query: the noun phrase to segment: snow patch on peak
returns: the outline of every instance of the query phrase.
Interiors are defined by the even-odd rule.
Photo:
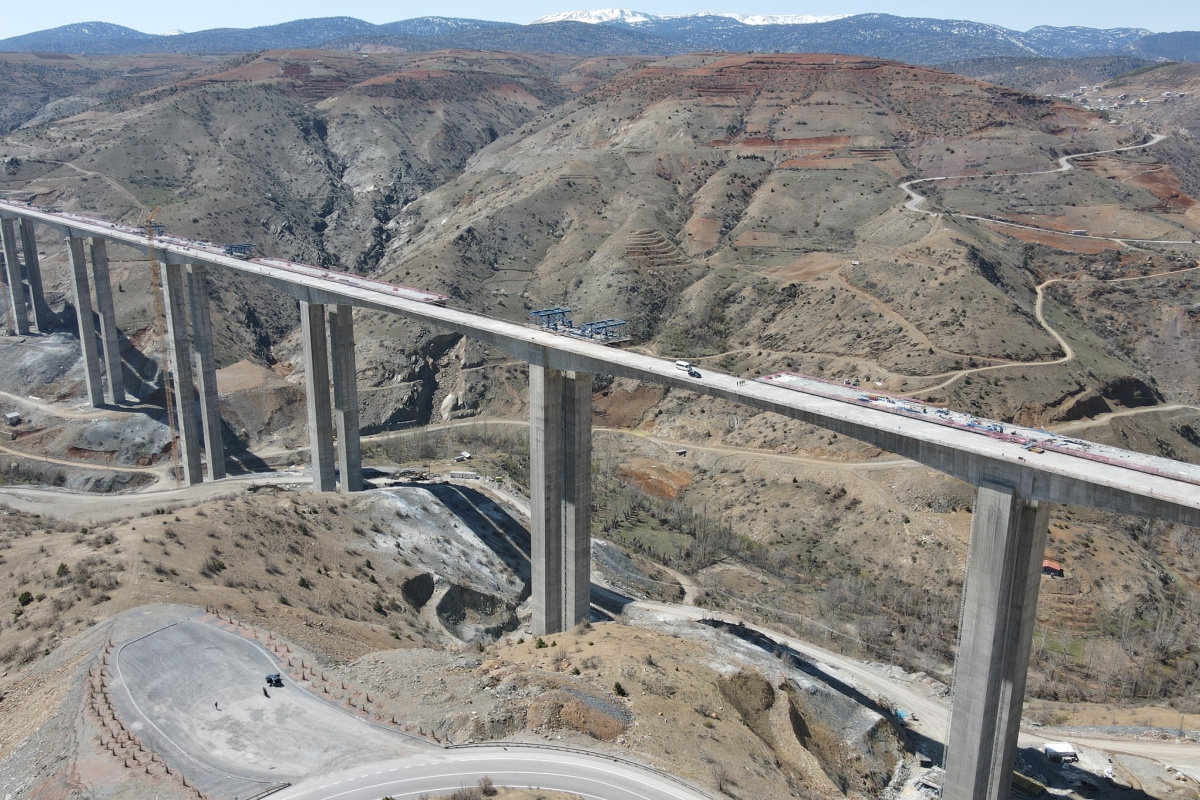
[[[810,15],[747,15],[732,13],[718,13],[712,15],[720,16],[733,19],[746,25],[756,26],[767,25],[801,25],[827,22],[845,18],[853,15],[848,14],[820,16]]]
[[[627,9],[610,8],[582,11],[560,12],[544,16],[535,20],[531,24],[537,24],[570,21],[592,24],[615,23],[638,24],[657,20],[661,17]]]
[[[796,25],[826,22],[853,16],[848,14],[820,16],[810,15],[752,15],[724,12],[701,12],[681,15],[659,16],[629,9],[609,8],[590,10],[553,13],[534,20],[534,24],[570,21],[592,24],[619,24],[636,25],[660,21],[712,17],[728,18],[748,26],[777,25]]]

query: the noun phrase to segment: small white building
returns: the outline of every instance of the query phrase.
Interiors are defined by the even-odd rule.
[[[4,419],[6,424],[13,427],[20,425],[22,421],[21,415],[17,412],[9,412],[5,414]]]
[[[1068,763],[1078,761],[1078,755],[1071,744],[1064,742],[1046,742],[1044,745],[1044,752],[1047,758],[1053,761]]]

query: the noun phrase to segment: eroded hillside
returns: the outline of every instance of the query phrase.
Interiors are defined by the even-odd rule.
[[[226,68],[144,93],[123,95],[73,117],[10,135],[0,150],[6,160],[2,189],[19,190],[15,196],[95,211],[106,217],[136,222],[157,205],[163,208],[157,219],[175,233],[215,241],[254,241],[263,253],[351,270],[370,269],[393,234],[389,222],[403,204],[457,175],[470,155],[499,136],[623,67],[628,60],[559,58],[502,54],[352,55],[321,51],[289,51],[237,59]],[[234,324],[216,326],[223,364],[248,356],[273,361],[272,349],[296,322],[292,307],[254,285],[218,275],[219,315]],[[53,253],[49,265],[61,264],[62,253]]]
[[[1049,426],[1184,460],[1200,459],[1196,312],[1200,282],[1190,242],[1200,225],[1185,173],[1157,155],[1175,142],[1061,162],[1064,156],[1145,144],[1145,131],[1063,104],[942,72],[871,59],[824,56],[694,55],[650,63],[632,59],[577,60],[458,52],[399,56],[294,51],[246,59],[225,70],[10,136],[3,146],[18,157],[4,184],[18,196],[129,220],[157,204],[171,232],[223,241],[251,239],[268,255],[292,256],[448,293],[452,305],[524,323],[531,309],[568,304],[577,322],[617,316],[630,321],[636,348],[751,378],[787,368],[875,386],[1007,420]],[[596,533],[697,580],[704,602],[747,611],[766,598],[773,613],[800,631],[813,619],[858,653],[884,653],[930,671],[946,670],[953,646],[971,490],[931,472],[891,466],[878,451],[810,427],[717,401],[599,377],[595,422],[639,443],[609,447],[600,455]],[[1168,697],[1196,668],[1190,645],[1156,649],[1153,631],[1173,619],[1194,626],[1193,537],[1181,529],[1146,533],[1129,519],[1063,512],[1053,550],[1071,561],[1072,581],[1047,602],[1046,629],[1066,642],[1039,650],[1034,690],[1043,696],[1108,699],[1091,665],[1108,653],[1133,697]],[[362,422],[372,434],[407,424],[524,414],[527,374],[523,364],[460,337],[363,312],[356,318]],[[225,419],[242,444],[278,455],[302,443],[297,340],[292,329],[294,302],[226,279],[219,291],[219,352],[224,363],[252,359],[221,374]],[[115,259],[119,321],[126,331],[145,330],[150,320],[148,281],[140,261]],[[61,250],[46,242],[52,300],[62,309],[68,294]],[[44,382],[62,400],[81,392],[76,365],[63,363]],[[927,199],[915,210],[900,185],[911,178],[944,178],[917,186]],[[1073,646],[1075,636],[1103,639],[1096,652]],[[521,483],[519,457],[496,468]],[[415,460],[382,448],[381,463]],[[28,436],[13,445],[31,450],[43,440]]]

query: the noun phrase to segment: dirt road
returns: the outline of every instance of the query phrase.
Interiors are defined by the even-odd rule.
[[[88,493],[46,488],[0,487],[0,503],[21,511],[63,521],[93,525],[134,517],[145,511],[232,496],[256,486],[311,485],[311,477],[305,472],[282,472],[229,477],[219,482],[208,482],[192,486],[117,494]]]

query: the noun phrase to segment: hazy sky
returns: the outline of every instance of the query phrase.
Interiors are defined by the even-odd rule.
[[[467,17],[527,22],[547,13],[617,5],[612,3],[576,4],[579,0],[533,0],[499,4],[477,0],[448,0],[435,4],[371,0],[209,0],[179,4],[154,0],[53,0],[48,3],[8,2],[0,19],[0,38],[76,22],[102,20],[157,34],[175,29],[191,31],[215,27],[250,27],[309,17],[344,15],[379,23],[427,15]],[[662,15],[708,10],[755,14],[845,14],[880,12],[900,15],[975,20],[1023,30],[1039,25],[1106,27],[1141,27],[1156,31],[1200,30],[1200,0],[1055,0],[1006,0],[1002,2],[963,2],[959,0],[806,0],[802,3],[777,0],[699,0],[703,6],[684,0],[658,0],[631,4],[637,10]]]

